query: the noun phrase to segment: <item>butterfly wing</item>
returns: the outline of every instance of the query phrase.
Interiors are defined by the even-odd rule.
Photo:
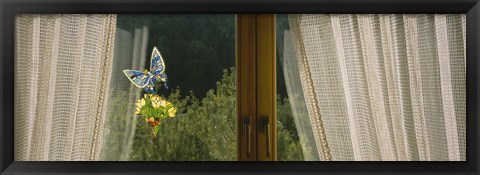
[[[157,81],[166,82],[167,82],[167,74],[165,73],[161,73],[157,75],[155,75]]]
[[[158,74],[164,73],[165,69],[165,65],[162,57],[160,53],[156,47],[155,46],[152,52],[151,59],[150,72],[155,75],[160,75]]]
[[[147,85],[147,86],[144,87],[144,90],[148,93],[156,94],[154,83],[155,83],[155,78],[149,78]]]
[[[143,88],[147,86],[150,82],[150,79],[148,75],[142,72],[134,70],[124,70],[123,72],[127,77],[135,86],[139,88]]]
[[[164,85],[166,89],[168,89],[167,82],[168,78],[167,80],[167,74],[165,73],[160,73],[160,74],[155,76],[155,79],[159,81],[164,82]]]

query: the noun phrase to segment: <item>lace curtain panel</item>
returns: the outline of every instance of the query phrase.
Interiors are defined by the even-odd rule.
[[[128,30],[117,28],[116,33],[115,47],[113,55],[114,61],[112,65],[112,77],[110,83],[110,89],[108,95],[108,105],[106,115],[106,120],[104,134],[104,139],[105,143],[102,150],[101,156],[101,160],[110,161],[117,161],[119,160],[126,161],[130,160],[130,154],[135,133],[137,121],[138,117],[134,114],[135,108],[135,101],[141,98],[141,89],[136,87],[127,79],[122,71],[126,69],[135,70],[144,70],[146,66],[146,58],[150,57],[147,52],[147,48],[149,33],[149,28],[145,26]]]
[[[466,110],[465,93],[466,89],[465,76],[465,15],[344,15],[317,15],[289,15],[290,31],[285,31],[282,58],[284,74],[291,105],[306,160],[336,160],[345,161],[356,160],[361,161],[378,160],[465,161]]]
[[[20,15],[16,16],[15,37],[15,125],[15,154],[15,161],[38,160],[99,160],[102,144],[103,129],[106,115],[106,109],[112,65],[116,19],[116,15],[90,15]]]

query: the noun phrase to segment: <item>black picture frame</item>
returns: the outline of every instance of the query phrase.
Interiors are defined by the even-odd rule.
[[[479,67],[478,62],[480,45],[479,31],[480,7],[479,0],[336,0],[190,0],[85,0],[0,0],[0,7],[1,18],[0,25],[1,52],[0,67],[1,80],[0,93],[1,102],[0,109],[0,174],[9,174],[213,174],[335,174],[453,174],[479,174],[479,166],[478,155],[480,147],[478,143],[479,139],[478,105],[478,71]],[[14,142],[13,136],[14,130],[13,116],[14,110],[14,67],[14,15],[22,13],[98,13],[102,14],[109,13],[139,14],[158,13],[324,13],[400,13],[404,14],[413,13],[457,13],[466,14],[467,60],[466,73],[467,143],[467,161],[459,162],[406,162],[402,161],[382,162],[238,162],[113,162],[106,161],[92,162],[27,161],[23,162],[13,161]]]

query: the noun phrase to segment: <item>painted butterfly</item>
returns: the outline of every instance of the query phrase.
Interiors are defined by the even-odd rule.
[[[154,86],[156,82],[164,82],[164,85],[166,89],[168,89],[167,82],[167,75],[165,72],[165,64],[163,60],[162,56],[158,50],[157,47],[153,47],[152,56],[150,60],[150,71],[146,70],[142,72],[141,71],[133,70],[123,70],[123,72],[127,77],[136,87],[140,88],[144,88],[146,92],[151,93],[156,93]]]
[[[133,70],[123,70],[124,73],[127,77],[136,87],[140,88],[144,88],[145,91],[149,93],[156,93],[154,86],[156,82],[164,82],[164,85],[166,89],[168,89],[167,82],[167,74],[165,73],[165,69],[166,67],[164,63],[163,59],[160,53],[156,47],[154,47],[152,52],[150,64],[150,70],[145,70],[144,72]]]

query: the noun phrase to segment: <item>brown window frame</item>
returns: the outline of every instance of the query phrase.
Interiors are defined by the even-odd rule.
[[[236,18],[236,55],[237,77],[237,124],[238,160],[245,161],[274,161],[277,159],[276,138],[276,53],[275,14],[239,14]]]

